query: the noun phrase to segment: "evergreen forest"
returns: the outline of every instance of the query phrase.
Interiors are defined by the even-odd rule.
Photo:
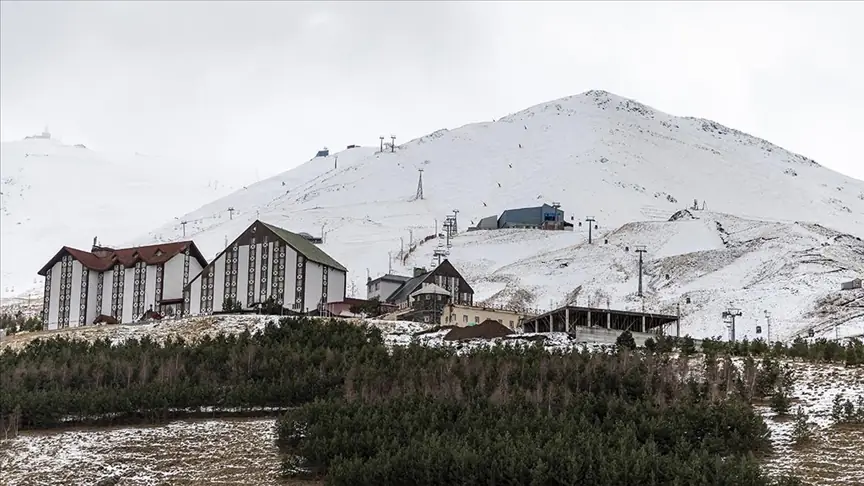
[[[0,356],[0,416],[14,419],[20,428],[46,428],[98,419],[102,424],[130,419],[158,423],[179,410],[205,408],[255,410],[274,406],[284,411],[277,423],[278,446],[284,456],[283,475],[294,478],[322,478],[331,485],[721,485],[750,486],[803,484],[795,478],[767,478],[760,468],[760,457],[771,452],[768,428],[750,403],[783,395],[789,387],[789,374],[767,354],[738,369],[727,354],[712,352],[702,365],[655,350],[620,348],[614,353],[545,351],[541,345],[496,347],[466,352],[415,345],[387,349],[379,330],[346,322],[284,318],[255,333],[206,337],[191,343],[176,339],[159,342],[147,338],[120,343],[72,341],[61,338],[35,340],[17,353],[7,349]]]

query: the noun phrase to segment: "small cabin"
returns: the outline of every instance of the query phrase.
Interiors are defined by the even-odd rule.
[[[857,278],[850,281],[841,284],[841,290],[847,290],[862,289],[862,278]]]
[[[325,148],[325,149],[320,150],[317,152],[315,157],[325,157],[329,156],[329,150]]]

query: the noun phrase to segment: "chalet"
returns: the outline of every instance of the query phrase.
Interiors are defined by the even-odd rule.
[[[425,284],[434,284],[450,293],[449,302],[461,305],[472,305],[474,291],[468,283],[448,260],[443,260],[435,269],[428,271],[424,268],[415,268],[412,277],[406,280],[386,298],[386,302],[396,305],[401,309],[407,309],[412,305],[411,295]]]
[[[255,221],[183,288],[184,315],[206,315],[221,310],[226,304],[233,303],[243,310],[252,309],[271,298],[288,312],[307,313],[327,304],[345,301],[347,269],[314,244],[300,235],[260,221]]]
[[[106,316],[120,323],[137,322],[148,310],[155,310],[162,314],[171,314],[181,308],[184,285],[208,263],[192,241],[185,241],[119,249],[98,246],[95,239],[90,252],[64,246],[38,272],[45,280],[42,317],[46,330],[91,324],[102,316],[104,322]]]
[[[847,282],[843,282],[841,285],[841,290],[847,290],[862,289],[862,278],[856,278]]]

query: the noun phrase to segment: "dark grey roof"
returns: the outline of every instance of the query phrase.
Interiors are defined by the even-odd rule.
[[[385,275],[371,280],[369,283],[372,283],[380,281],[388,281],[397,283],[401,283],[406,281],[410,279],[410,277],[393,274],[385,274]]]
[[[310,242],[302,236],[269,224],[262,222],[260,223],[265,226],[299,253],[305,256],[308,260],[334,268],[342,271],[347,272],[347,268],[342,265],[318,247]]]
[[[387,301],[397,302],[407,300],[410,294],[416,290],[422,283],[434,270],[425,273],[416,277],[411,278],[406,281],[389,296],[385,299]]]

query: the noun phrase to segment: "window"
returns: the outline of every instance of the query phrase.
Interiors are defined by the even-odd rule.
[[[475,324],[480,322],[479,316],[476,316],[475,314],[474,319]]]
[[[464,323],[468,323],[468,315],[463,315],[463,321]]]
[[[509,322],[510,327],[513,328],[514,326],[514,322],[515,321],[511,320]]]

